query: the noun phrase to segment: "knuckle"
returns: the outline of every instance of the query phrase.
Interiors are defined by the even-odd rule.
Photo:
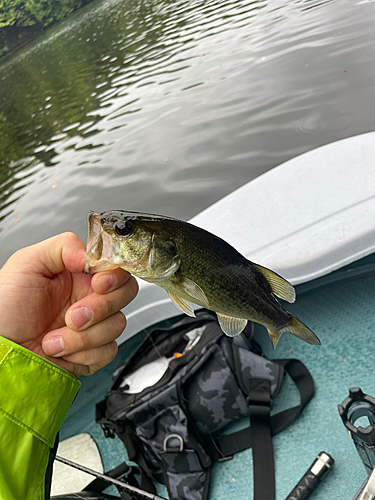
[[[85,350],[80,353],[80,360],[81,364],[83,364],[89,366],[89,365],[97,363],[102,349],[101,347],[99,348],[93,348]]]
[[[71,232],[67,231],[69,232],[64,232],[60,234],[60,238],[65,241],[71,241],[79,239],[77,235],[75,233]]]
[[[78,353],[66,356],[65,359],[68,361],[82,365],[87,367],[87,374],[89,375],[102,368],[111,362],[115,358],[118,351],[118,347],[117,342],[113,341],[109,343],[97,348],[85,350]]]
[[[100,369],[102,367],[99,365],[90,365],[88,366],[87,367],[87,371],[86,375],[89,375],[87,376],[93,375],[96,371]]]
[[[134,277],[132,277],[120,288],[112,292],[105,295],[96,296],[93,308],[96,312],[95,314],[96,318],[107,318],[117,313],[131,301],[134,299],[138,292],[138,284]],[[124,319],[122,319],[123,328],[125,328]]]
[[[132,276],[131,276],[127,283],[129,284],[131,289],[132,295],[131,300],[133,300],[137,295],[139,290],[139,286],[137,280]]]
[[[70,350],[73,351],[77,352],[84,351],[89,348],[90,348],[90,341],[89,336],[86,331],[76,332],[75,330],[72,334],[72,345]]]
[[[114,360],[118,351],[118,347],[117,342],[113,341],[108,343],[95,350],[95,353],[88,353],[86,357],[85,364],[89,367],[90,371],[92,370],[96,371],[100,368],[102,368]]]
[[[108,317],[112,315],[117,312],[118,307],[115,301],[108,298],[105,298],[104,311],[105,309],[105,316]]]
[[[108,363],[112,361],[115,358],[118,351],[118,346],[116,342],[114,341],[106,345],[107,349],[107,355]]]
[[[102,295],[95,297],[95,301],[92,307],[96,320],[101,320],[109,317],[116,312],[117,312],[116,308],[116,304],[114,300],[112,300],[110,294],[106,295],[108,296]]]
[[[125,315],[120,311],[116,313],[115,313],[112,318],[114,323],[114,329],[120,334],[126,327],[127,322],[126,319]]]

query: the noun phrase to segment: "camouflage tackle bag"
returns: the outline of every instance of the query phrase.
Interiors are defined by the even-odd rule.
[[[201,309],[195,318],[186,317],[169,328],[158,328],[151,332],[128,360],[115,371],[113,385],[103,401],[96,405],[96,420],[102,427],[107,438],[117,435],[124,443],[130,460],[139,466],[131,467],[125,464],[121,474],[128,482],[152,493],[156,493],[153,479],[163,483],[167,488],[170,500],[207,500],[211,466],[214,460],[229,460],[236,453],[250,447],[253,453],[254,500],[275,500],[274,468],[271,436],[294,421],[314,394],[314,382],[305,366],[297,360],[269,360],[262,356],[260,346],[253,340],[251,323],[240,336],[229,338],[221,330],[213,313]],[[272,401],[280,391],[285,370],[296,384],[301,396],[300,405],[271,416]],[[230,424],[245,417],[249,419],[249,426],[230,434],[222,434]],[[130,498],[123,492],[123,498]]]

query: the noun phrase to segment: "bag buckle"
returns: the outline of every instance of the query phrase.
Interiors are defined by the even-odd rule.
[[[166,436],[163,443],[163,450],[166,452],[182,452],[184,447],[184,443],[183,439],[179,434],[175,433],[171,433]],[[173,443],[173,439],[178,441],[178,445],[177,446]],[[169,442],[172,441],[172,443]]]
[[[258,379],[254,378],[251,381],[249,394],[246,399],[248,406],[256,406],[261,407],[272,408],[272,402],[270,391],[270,381],[265,379]]]
[[[266,397],[258,397],[256,398],[249,396],[245,399],[249,407],[252,406],[256,406],[267,407],[272,408],[272,403],[273,403],[270,397],[264,396]]]
[[[104,434],[105,438],[109,438],[113,439],[115,438],[115,434],[113,430],[108,425],[104,424],[100,424]]]

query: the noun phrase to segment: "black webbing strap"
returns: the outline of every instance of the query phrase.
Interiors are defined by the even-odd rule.
[[[254,500],[275,500],[275,480],[273,450],[271,432],[271,425],[270,414],[271,410],[270,381],[268,380],[252,378],[250,382],[250,392],[248,397],[248,401],[250,412],[250,418],[252,438],[253,469],[254,475],[253,483],[254,493]]]
[[[234,433],[217,437],[206,441],[207,447],[213,459],[223,460],[231,458],[234,454],[252,447],[254,479],[254,500],[275,500],[275,481],[272,436],[284,429],[297,418],[313,396],[315,391],[312,377],[303,363],[295,359],[288,360],[272,360],[283,366],[296,385],[300,395],[300,404],[275,415],[270,415],[271,405],[269,381],[262,379],[251,379],[250,384],[250,392],[248,399],[250,414],[250,426]]]
[[[289,425],[296,420],[307,404],[312,399],[315,390],[313,380],[309,372],[303,363],[296,359],[289,359],[285,360],[271,360],[282,365],[296,385],[300,395],[300,404],[270,417],[271,436],[285,429]],[[223,435],[206,440],[206,445],[213,460],[224,460],[239,452],[252,447],[252,434],[250,426],[229,435]]]
[[[300,395],[300,404],[294,407],[271,416],[270,381],[262,379],[251,379],[248,400],[250,412],[250,426],[244,429],[228,435],[223,435],[216,438],[208,437],[204,440],[206,448],[212,459],[224,460],[230,458],[236,453],[252,447],[254,478],[254,500],[275,500],[275,481],[272,436],[285,428],[297,418],[314,394],[314,385],[312,377],[303,363],[295,359],[289,360],[271,360],[283,366],[296,385]],[[132,457],[139,465],[138,471],[141,475],[141,483],[150,481],[151,475],[143,456]],[[147,491],[154,488],[154,484],[142,484],[141,487]],[[120,467],[108,473],[115,478],[118,473],[117,469],[127,465],[122,463]],[[135,479],[132,473],[124,470],[125,475],[129,474],[128,480]],[[126,446],[130,445],[122,434],[121,438]],[[87,488],[92,488],[94,481]],[[129,500],[125,496],[124,500]]]
[[[279,360],[272,360],[283,366],[296,385],[300,395],[300,404],[277,414],[271,417],[271,430],[272,436],[284,429],[290,424],[295,421],[312,398],[315,392],[315,388],[312,376],[303,363],[296,359],[283,359]]]

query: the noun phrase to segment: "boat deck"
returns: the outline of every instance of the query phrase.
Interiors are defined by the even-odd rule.
[[[308,325],[319,336],[322,346],[310,346],[288,334],[282,336],[275,352],[273,351],[266,330],[260,326],[255,328],[255,338],[262,346],[266,355],[271,358],[297,358],[306,364],[314,379],[317,393],[298,420],[288,428],[273,438],[276,470],[276,494],[278,500],[284,499],[306,471],[320,451],[326,451],[336,460],[333,468],[310,498],[337,500],[352,499],[366,477],[366,473],[350,437],[347,433],[338,414],[337,407],[348,395],[349,387],[359,387],[366,393],[375,397],[374,357],[375,319],[375,254],[370,256],[325,277],[297,287],[297,303],[288,306],[288,310]],[[141,339],[141,333],[121,345],[117,357],[110,365],[90,377],[82,379],[82,388],[71,409],[61,431],[61,440],[84,431],[91,434],[97,443],[101,453],[105,470],[110,470],[126,458],[124,447],[119,439],[105,439],[101,429],[94,421],[94,406],[111,386],[111,375],[117,365],[128,356]],[[252,498],[252,450],[246,450],[228,462],[214,463],[209,500],[234,500]],[[298,403],[298,393],[291,380],[287,378],[284,382],[282,390],[275,402],[274,413]],[[158,492],[167,498],[166,491],[162,488]]]

